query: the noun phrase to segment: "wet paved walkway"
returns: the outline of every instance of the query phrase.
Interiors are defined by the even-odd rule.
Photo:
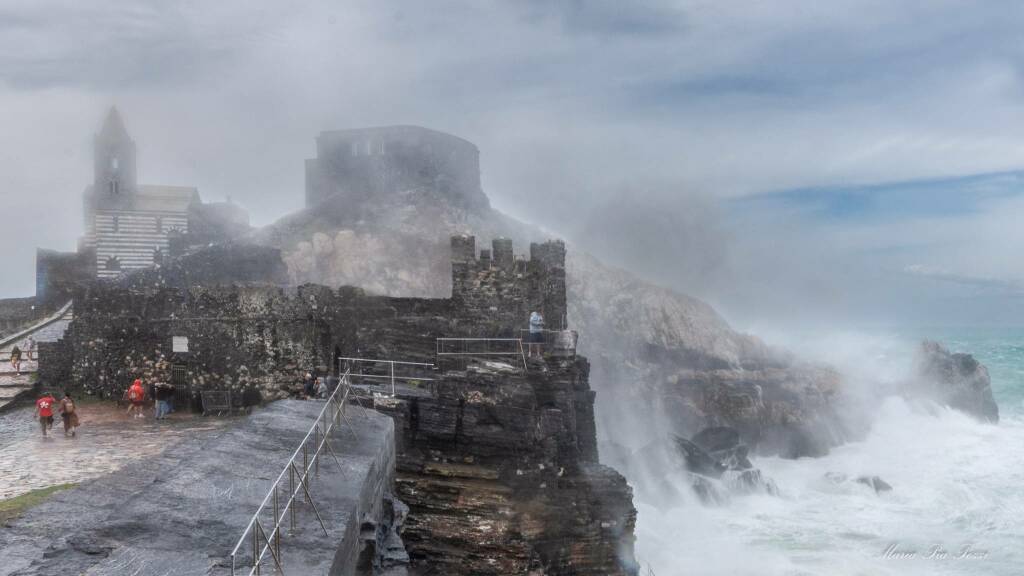
[[[0,499],[7,499],[39,488],[94,478],[118,469],[127,463],[157,454],[184,438],[197,439],[226,426],[233,419],[205,418],[179,413],[164,421],[153,420],[151,411],[144,419],[129,419],[124,415],[125,408],[119,408],[112,402],[90,402],[79,405],[81,427],[76,438],[64,438],[60,416],[55,416],[53,429],[46,439],[42,438],[37,420],[33,418],[34,408],[26,407],[0,415]]]
[[[230,553],[255,510],[319,413],[323,403],[284,399],[254,412],[250,417],[225,419],[230,424],[206,433],[181,425],[189,440],[176,443],[159,454],[124,465],[116,474],[108,474],[57,494],[0,530],[0,576],[52,576],[69,574],[152,576],[227,576],[230,572]],[[363,523],[377,518],[394,472],[394,430],[391,418],[373,412],[350,414],[358,434],[346,430],[332,437],[338,458],[326,458],[309,487],[329,534],[324,535],[310,505],[297,501],[295,531],[282,539],[282,560],[287,574],[311,575],[353,573]],[[126,437],[144,434],[152,424],[121,423]],[[243,545],[240,560],[247,561],[250,548]],[[60,438],[48,444],[74,446]],[[268,559],[263,566],[265,573],[273,573]],[[266,512],[261,521],[272,523]]]

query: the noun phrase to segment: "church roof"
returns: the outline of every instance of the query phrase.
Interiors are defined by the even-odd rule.
[[[124,124],[123,120],[116,107],[112,106],[107,114],[100,133],[100,137],[106,139],[130,139]]]

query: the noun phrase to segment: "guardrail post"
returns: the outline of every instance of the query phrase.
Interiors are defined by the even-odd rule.
[[[253,530],[253,569],[258,576],[259,573],[259,560],[258,537],[258,532],[254,525]]]
[[[319,458],[318,458],[320,442],[319,441],[320,432],[319,423],[315,423],[314,426],[314,446],[316,446],[316,450],[313,456],[314,463],[316,474],[319,475]]]
[[[395,374],[395,365],[394,361],[390,361],[390,373],[392,393],[392,398],[396,397]]]
[[[307,490],[308,490],[308,481],[309,477],[308,473],[309,469],[308,454],[308,444],[304,442],[303,447],[303,476],[299,479],[305,490]],[[306,496],[307,503],[309,503],[310,499],[307,491]]]
[[[273,545],[275,549],[278,561],[280,561],[280,543],[281,521],[279,509],[279,504],[278,487],[275,483],[273,500],[275,524],[274,533],[274,541]]]
[[[294,469],[289,466],[289,499],[294,503],[295,490],[294,481]],[[294,532],[295,528],[295,523],[296,509],[294,505],[289,507],[290,513],[290,534]]]

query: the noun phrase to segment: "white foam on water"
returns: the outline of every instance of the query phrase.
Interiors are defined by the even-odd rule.
[[[657,576],[690,575],[846,575],[1020,574],[1024,555],[1024,422],[1011,418],[996,426],[978,423],[964,414],[931,405],[914,405],[893,396],[885,400],[866,440],[837,447],[826,458],[790,460],[760,457],[755,464],[776,481],[783,495],[739,497],[722,507],[708,508],[686,501],[674,507],[639,505],[637,555],[652,566]],[[893,491],[876,495],[872,489],[851,480],[861,475],[877,475],[894,487]],[[852,479],[837,485],[824,477],[827,472],[843,474]],[[985,558],[957,558],[966,547]],[[897,557],[914,550],[915,558]],[[933,553],[936,546],[947,554]]]

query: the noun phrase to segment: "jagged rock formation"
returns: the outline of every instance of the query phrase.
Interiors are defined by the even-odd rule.
[[[726,503],[734,496],[756,493],[776,495],[778,490],[774,482],[762,474],[748,459],[749,448],[741,441],[739,432],[732,428],[720,426],[705,429],[690,439],[675,436],[668,440],[657,440],[632,454],[622,466],[628,470],[631,481],[637,486],[639,497],[659,506],[672,505],[680,500],[679,488],[688,486],[703,504],[718,505]]]
[[[990,422],[999,422],[999,410],[992,393],[990,378],[986,367],[978,362],[971,354],[952,353],[938,342],[926,341],[921,344],[917,360],[917,377],[909,386],[909,390],[912,395],[926,397],[942,404],[969,414],[980,420]]]
[[[414,568],[428,566],[433,572],[454,575],[568,574],[622,575],[635,573],[635,564],[629,551],[635,519],[630,488],[619,474],[598,463],[593,428],[593,395],[587,384],[587,363],[581,358],[561,362],[533,363],[526,373],[510,368],[478,366],[445,373],[435,386],[437,394],[430,397],[411,395],[394,400],[377,400],[377,406],[395,417],[399,441],[396,492],[413,510],[402,531]]]

